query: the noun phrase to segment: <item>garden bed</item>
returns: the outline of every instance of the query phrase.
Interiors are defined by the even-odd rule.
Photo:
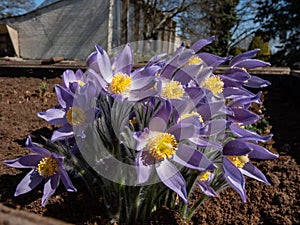
[[[267,133],[269,128],[274,135],[274,139],[267,143],[269,151],[281,154],[277,160],[253,162],[267,177],[271,184],[269,186],[251,179],[246,178],[247,203],[242,203],[240,196],[230,189],[223,191],[218,198],[210,198],[197,212],[192,221],[193,224],[300,224],[299,194],[300,190],[300,164],[300,121],[299,116],[300,106],[299,102],[300,96],[300,78],[288,76],[276,76],[272,81],[272,86],[266,90],[268,92],[264,103],[266,108],[265,117],[269,117],[271,126],[267,126]],[[78,193],[66,193],[62,185],[50,199],[46,207],[41,207],[42,185],[31,192],[18,197],[14,197],[15,188],[27,171],[19,170],[5,166],[2,162],[6,159],[13,159],[29,152],[24,145],[27,136],[31,135],[34,142],[43,142],[40,136],[50,137],[53,127],[43,120],[37,117],[36,113],[52,107],[56,104],[56,98],[53,89],[54,84],[62,82],[59,78],[50,78],[46,80],[34,77],[4,77],[0,75],[0,82],[1,86],[0,99],[0,141],[1,145],[0,156],[0,203],[11,208],[19,209],[23,211],[54,218],[70,223],[79,224],[109,224],[109,219],[101,202],[96,203],[90,194],[85,191],[84,187],[78,186]],[[178,214],[170,210],[164,208],[154,213],[148,221],[149,224],[181,224]],[[41,96],[37,90],[43,81],[48,85],[48,94]]]

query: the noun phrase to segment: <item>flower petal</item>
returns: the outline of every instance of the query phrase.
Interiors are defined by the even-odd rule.
[[[251,152],[252,150],[252,148],[244,141],[236,139],[237,140],[232,140],[228,142],[227,142],[223,148],[223,153],[224,155],[235,156],[240,156],[245,155]]]
[[[58,125],[67,123],[67,121],[65,117],[66,113],[64,110],[60,109],[49,109],[44,112],[40,112],[36,115],[39,115],[37,116],[45,120],[51,124],[52,125]]]
[[[193,137],[195,138],[190,138],[189,141],[198,146],[204,148],[210,147],[212,148],[221,149],[223,148],[221,144],[214,142],[213,142],[209,140],[210,139],[206,140],[200,137]]]
[[[171,163],[167,160],[165,160],[160,163],[156,165],[156,170],[159,177],[164,184],[179,195],[183,200],[186,204],[187,202],[186,183],[183,177],[176,167]]]
[[[251,50],[238,55],[232,59],[229,65],[230,66],[232,66],[237,63],[243,60],[252,58],[256,56],[260,50],[261,49],[253,49],[255,50]]]
[[[264,142],[270,140],[272,137],[272,135],[264,136],[264,137],[252,131],[245,129],[242,128],[238,125],[233,123],[229,126],[231,131],[235,136],[236,136],[246,141],[248,140],[255,141],[260,141]]]
[[[65,139],[73,136],[74,135],[73,128],[70,124],[65,124],[65,125],[57,130],[54,131],[52,137],[51,136],[51,141],[55,141]]]
[[[190,48],[194,50],[196,52],[197,52],[207,45],[212,43],[214,41],[215,37],[216,36],[213,36],[208,39],[201,39],[197,41],[194,43],[193,44]]]
[[[261,104],[260,97],[261,99],[261,94],[262,92],[257,93],[259,94],[249,97],[242,97],[235,99],[228,104],[229,107],[235,107],[239,108],[240,107],[244,108],[248,108],[252,102],[253,103]]]
[[[273,153],[272,153],[265,148],[261,146],[251,143],[247,143],[250,148],[251,146],[252,150],[249,154],[249,158],[261,159],[265,160],[274,159],[278,158],[278,155]]]
[[[140,78],[134,79],[132,79],[131,89],[132,91],[136,90],[147,89],[153,87],[153,86],[155,83],[155,77],[153,76],[149,76],[147,77]]]
[[[251,88],[263,88],[269,86],[271,83],[268,81],[260,78],[256,76],[251,76],[251,77],[244,85]]]
[[[220,57],[206,52],[202,52],[198,54],[197,54],[199,58],[201,58],[207,65],[208,66],[213,68],[213,70],[217,68],[218,66],[231,59],[231,56],[227,57]]]
[[[122,51],[119,54],[116,61],[115,62],[115,68],[116,66],[114,73],[116,73],[120,72],[124,73],[128,75],[131,73],[132,65],[132,60],[133,62],[132,56],[132,52],[131,48],[129,44],[126,44],[126,45]]]
[[[234,68],[229,68],[224,72],[224,76],[222,77],[226,77],[237,82],[243,82],[243,83],[247,81],[249,78],[250,80],[251,75],[247,72],[241,68],[236,67]]]
[[[22,194],[24,194],[32,190],[38,185],[40,184],[43,179],[44,178],[40,176],[36,169],[33,169],[24,177],[18,185],[15,192],[14,196],[18,196]]]
[[[223,92],[223,96],[228,99],[244,97],[251,97],[255,96],[254,94],[244,88],[240,87],[236,87],[232,86],[234,87],[228,87],[224,88]]]
[[[198,170],[204,171],[207,170],[212,170],[216,168],[216,167],[205,155],[189,146],[182,144],[178,146],[178,149],[174,155],[172,159],[183,166],[193,169]]]
[[[164,101],[160,108],[153,118],[150,120],[149,125],[149,129],[152,131],[157,131],[164,132],[166,129],[167,125],[169,121],[172,110],[172,107],[169,101]]]
[[[111,82],[113,77],[112,74],[112,68],[109,56],[108,55],[104,49],[103,49],[98,45],[95,46],[95,47],[97,51],[97,59],[98,67],[100,71],[100,76],[102,76],[104,80],[108,83],[110,83]]]
[[[216,101],[203,104],[201,104],[198,106],[197,107],[197,112],[200,114],[204,121],[206,121],[214,115],[218,113],[221,108],[225,105],[225,101],[223,100],[219,100],[221,101]]]
[[[153,172],[154,166],[153,166],[154,164],[153,157],[149,156],[149,153],[144,151],[145,152],[139,152],[137,156],[137,168],[136,166],[137,172],[137,184],[141,184],[146,182],[149,180],[152,170]],[[150,160],[147,159],[151,158],[150,159]]]
[[[76,79],[75,74],[73,70],[69,70],[69,69],[65,71],[64,71],[62,76],[62,80],[64,87],[69,88],[69,85],[70,83],[75,81]]]
[[[245,180],[242,174],[238,168],[226,157],[223,158],[223,163],[224,175],[226,179],[231,186],[233,188],[239,193],[244,203],[245,202],[246,202]]]
[[[204,182],[198,181],[198,184],[200,188],[203,192],[205,194],[208,196],[217,197],[218,195],[212,187],[206,182]]]
[[[252,164],[253,163],[247,162],[240,170],[242,173],[243,174],[247,176],[262,182],[268,185],[270,185],[270,184],[264,174],[256,167]]]
[[[240,61],[232,66],[235,67],[244,68],[248,70],[253,68],[260,67],[270,66],[270,63],[265,62],[257,59],[247,59]]]
[[[73,186],[72,182],[69,177],[68,174],[64,168],[60,167],[59,170],[60,178],[65,187],[68,192],[75,192],[78,190]]]
[[[61,86],[59,85],[55,85],[55,89],[57,98],[59,103],[61,107],[65,109],[70,109],[68,108],[72,107],[74,97],[72,93]]]
[[[183,123],[179,123],[170,127],[166,132],[170,133],[174,135],[176,140],[181,140],[190,138],[195,136],[198,135],[199,129],[195,126],[192,124]]]
[[[227,120],[223,119],[216,119],[208,122],[204,127],[200,129],[200,133],[201,137],[202,135],[206,136],[210,136],[218,134],[222,132],[228,127],[229,123]]]
[[[184,85],[188,84],[191,80],[195,78],[199,71],[202,65],[188,65],[190,66],[186,66],[177,71],[173,77],[172,80],[178,81],[183,85]]]
[[[60,178],[59,174],[56,174],[46,179],[43,192],[42,201],[42,206],[45,206],[48,200],[54,193],[59,184],[59,180]]]
[[[30,136],[28,136],[28,137],[25,144],[27,148],[28,148],[32,151],[39,154],[44,157],[50,156],[51,154],[51,152],[50,152],[46,149],[37,145],[38,144],[33,143]]]
[[[5,165],[10,166],[16,168],[32,168],[38,165],[38,164],[43,157],[44,156],[42,156],[38,154],[29,154],[13,160],[5,160],[4,163]]]
[[[243,125],[247,125],[251,124],[255,122],[261,118],[260,116],[246,109],[234,108],[232,108],[233,113],[234,111],[234,116],[230,116],[229,114],[229,119],[236,123],[241,123]]]
[[[131,91],[128,96],[128,101],[137,102],[156,95],[158,91],[154,90],[148,89],[150,90],[140,91]]]

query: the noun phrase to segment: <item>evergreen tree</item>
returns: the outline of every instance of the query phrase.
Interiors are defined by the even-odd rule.
[[[200,38],[206,38],[214,35],[216,38],[213,44],[206,48],[205,50],[218,55],[225,56],[229,54],[229,42],[232,36],[231,30],[236,23],[237,19],[236,7],[240,0],[205,0],[203,1],[198,1],[198,5],[194,7],[189,8],[186,13],[182,15],[181,20],[181,30],[184,37],[189,39],[193,41]]]
[[[259,30],[258,30],[252,40],[249,46],[249,49],[247,50],[260,49],[260,51],[257,56],[257,60],[258,59],[265,61],[270,61],[271,52],[270,50],[268,38]]]
[[[257,22],[262,23],[262,31],[271,38],[279,42],[277,46],[278,50],[271,58],[271,63],[274,65],[289,66],[293,66],[294,63],[300,61],[300,19],[299,0],[257,0],[257,3],[259,6],[257,17]]]

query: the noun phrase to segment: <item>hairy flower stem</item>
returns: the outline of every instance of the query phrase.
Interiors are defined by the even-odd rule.
[[[139,213],[140,195],[140,188],[139,188],[136,190],[133,191],[135,192],[132,200],[133,200],[130,212],[129,213],[127,220],[127,224],[135,224],[137,221]]]

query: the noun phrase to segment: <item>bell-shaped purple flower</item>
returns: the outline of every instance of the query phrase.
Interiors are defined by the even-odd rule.
[[[198,185],[205,195],[206,194],[208,196],[217,197],[218,195],[215,191],[210,185],[211,182],[214,176],[214,173],[210,171],[207,171],[205,172],[199,176],[198,175],[197,181],[196,181]]]
[[[33,169],[21,180],[16,189],[15,196],[20,196],[18,195],[24,194],[32,190],[44,180],[45,182],[42,200],[42,204],[44,207],[49,198],[53,195],[57,188],[61,179],[67,191],[72,192],[77,192],[70,179],[64,166],[64,158],[54,153],[49,152],[47,149],[43,148],[32,142],[30,137],[28,137],[26,142],[26,146],[35,153],[12,160],[5,160],[3,164],[16,168],[29,168]]]
[[[83,73],[82,70],[78,69],[74,74],[74,71],[72,70],[67,70],[63,73],[62,78],[63,87],[64,87],[69,90],[73,93],[77,93],[76,92],[78,88],[78,87],[83,86],[86,82],[86,78]]]
[[[243,53],[237,56],[232,59],[229,65],[231,69],[231,72],[242,69],[243,69],[247,74],[249,69],[260,67],[270,66],[270,63],[266,62],[257,59],[253,59],[251,58],[255,57],[260,50],[258,49],[254,49],[256,50],[251,50]],[[270,85],[270,82],[267,81],[260,78],[256,76],[251,76],[248,80],[244,82],[244,86],[250,87],[253,88],[261,88]]]
[[[229,184],[239,193],[245,203],[246,201],[245,182],[244,175],[255,179],[269,185],[269,183],[266,178],[264,174],[256,167],[250,162],[250,158],[261,159],[275,159],[279,156],[272,153],[263,147],[258,145],[251,142],[246,142],[246,140],[240,139],[235,139],[237,140],[232,140],[225,144],[223,148],[223,153],[224,157],[223,160],[223,165],[224,175]]]

